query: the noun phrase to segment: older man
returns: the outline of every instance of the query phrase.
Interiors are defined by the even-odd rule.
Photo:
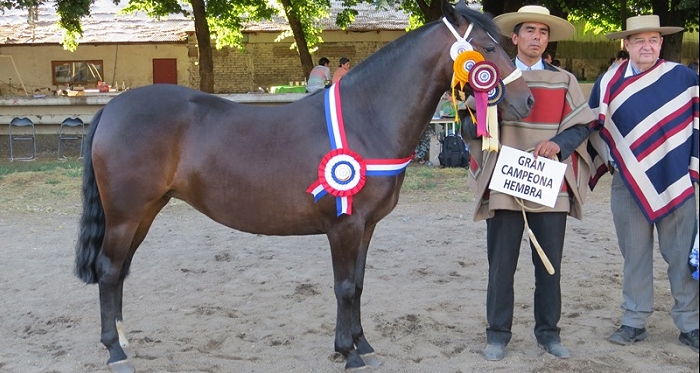
[[[599,172],[591,179],[590,186],[594,187],[599,177],[607,171],[613,174],[611,193],[611,207],[619,245],[624,260],[623,295],[621,327],[609,337],[609,342],[626,346],[647,338],[646,321],[653,311],[653,257],[654,229],[656,229],[661,253],[668,266],[667,271],[674,303],[670,313],[680,333],[678,340],[698,353],[698,283],[692,278],[688,263],[688,256],[697,232],[696,209],[697,204],[693,183],[698,184],[698,77],[685,66],[659,58],[664,35],[681,31],[682,27],[660,27],[658,15],[645,15],[628,18],[626,31],[607,34],[610,39],[622,38],[630,56],[629,60],[603,74],[595,84],[588,104],[599,114],[591,138],[591,151]]]
[[[595,119],[574,76],[545,62],[542,58],[549,41],[556,41],[568,38],[574,34],[574,27],[565,20],[551,15],[546,8],[539,6],[524,6],[515,13],[507,13],[494,18],[503,35],[509,37],[517,47],[517,55],[514,61],[535,98],[535,103],[529,116],[518,121],[503,121],[499,123],[501,144],[531,152],[537,157],[555,158],[567,164],[565,180],[553,208],[517,199],[509,195],[490,190],[488,186],[498,154],[490,151],[482,151],[481,140],[476,138],[473,122],[462,120],[472,155],[470,167],[470,182],[477,196],[474,220],[487,219],[487,253],[489,264],[489,274],[486,309],[488,325],[486,332],[487,342],[484,355],[487,360],[500,360],[504,358],[506,346],[510,342],[514,308],[514,279],[523,235],[526,224],[533,232],[553,267],[554,273],[550,275],[536,253],[536,249],[531,241],[532,258],[535,269],[534,313],[535,321],[534,334],[539,345],[547,352],[559,358],[569,358],[570,352],[561,344],[559,324],[561,313],[560,271],[567,217],[567,213],[580,219],[583,194],[588,186],[580,179],[587,180],[590,167],[583,143],[588,136],[588,124]]]

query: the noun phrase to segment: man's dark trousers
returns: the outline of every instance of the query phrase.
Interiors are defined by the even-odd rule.
[[[517,266],[524,229],[524,221],[521,211],[496,210],[494,217],[487,219],[487,239],[489,270],[489,280],[487,292],[487,342],[507,345],[511,338],[514,303],[514,276]],[[540,345],[560,341],[558,324],[561,313],[560,271],[567,216],[567,212],[538,212],[527,213],[528,223],[537,240],[550,261],[555,271],[553,275],[548,274],[535,249],[531,243],[532,259],[535,270],[535,285],[534,308],[535,323],[534,334]]]

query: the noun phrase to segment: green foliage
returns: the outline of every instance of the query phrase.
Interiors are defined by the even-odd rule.
[[[242,50],[242,45],[244,24],[248,22],[255,22],[265,19],[269,19],[278,14],[278,10],[271,6],[267,1],[261,0],[210,0],[206,2],[207,19],[211,36],[215,41],[216,48],[220,49],[226,46],[236,47]]]
[[[575,0],[568,6],[569,16],[569,20],[575,22],[585,21],[586,25],[584,31],[599,34],[621,29],[621,25],[625,22],[622,18],[622,6],[620,1],[589,0],[585,1],[581,0]],[[651,3],[647,0],[626,0],[628,10],[628,14],[647,14],[651,13]]]
[[[683,12],[686,16],[686,28],[697,32],[700,31],[700,2],[697,0],[680,0],[680,2],[676,9]]]
[[[80,20],[90,14],[90,7],[92,3],[92,0],[56,0],[56,12],[59,17],[58,25],[64,30],[63,41],[63,48],[70,51],[75,51],[78,44],[77,39],[83,32]],[[116,4],[120,0],[113,0]]]
[[[150,18],[158,19],[169,14],[181,14],[188,17],[190,15],[180,4],[177,0],[130,0],[128,5],[122,10],[122,14],[126,14],[141,11],[145,12]],[[120,0],[112,0],[117,4],[118,4]]]
[[[314,52],[318,45],[323,42],[321,37],[322,29],[319,20],[330,17],[330,0],[289,0],[291,8],[289,11],[293,13],[300,23],[309,52]],[[283,32],[277,37],[276,41],[280,41],[285,38],[293,36],[292,30]],[[298,49],[296,43],[297,42],[293,42],[289,49]],[[281,10],[283,14],[285,10]]]
[[[29,7],[39,5],[45,2],[42,0],[0,0],[0,10],[5,9],[25,9]]]
[[[569,0],[566,8],[569,12],[569,21],[586,21],[586,26],[585,31],[599,34],[619,30],[625,21],[623,18],[622,5],[623,1],[617,0]],[[667,0],[668,6],[668,11],[672,12],[677,11],[681,11],[684,16],[684,27],[691,29],[697,29],[698,23],[698,0]],[[652,14],[652,6],[653,0],[625,0],[627,11],[627,17],[642,14]],[[667,1],[655,1],[662,4]]]

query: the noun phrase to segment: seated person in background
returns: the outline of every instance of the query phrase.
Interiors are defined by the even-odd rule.
[[[698,61],[697,60],[689,63],[687,66],[697,74],[695,75],[699,75],[700,73],[700,65]]]
[[[332,79],[332,83],[335,83],[339,81],[348,71],[350,67],[350,61],[347,57],[342,57],[341,59],[340,57],[338,69],[334,72]]]
[[[626,50],[621,50],[617,52],[615,60],[613,61],[611,65],[608,69],[609,70],[618,66],[619,66],[624,62],[629,59],[629,54]]]
[[[542,58],[546,63],[553,64],[553,56],[551,52],[550,51],[546,51],[542,54]]]
[[[307,91],[312,93],[322,89],[326,87],[329,81],[331,80],[329,64],[330,64],[330,59],[323,57],[318,60],[318,65],[313,68],[309,75],[307,86]]]

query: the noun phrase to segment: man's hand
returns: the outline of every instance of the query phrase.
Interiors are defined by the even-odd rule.
[[[560,153],[560,148],[554,141],[545,140],[537,144],[533,152],[535,158],[542,156],[546,158],[552,158],[556,156]]]

